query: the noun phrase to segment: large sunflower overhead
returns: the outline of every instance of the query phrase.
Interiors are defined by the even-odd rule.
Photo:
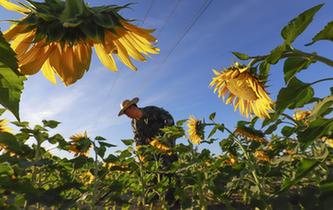
[[[85,72],[89,69],[92,50],[94,46],[97,55],[103,65],[113,71],[117,71],[116,61],[114,55],[122,62],[132,70],[137,70],[130,58],[140,61],[145,61],[148,54],[156,54],[160,51],[151,44],[157,40],[150,34],[155,30],[149,30],[137,27],[119,15],[118,11],[129,5],[121,6],[106,6],[90,7],[82,0],[45,0],[45,2],[39,2],[27,0],[19,6],[6,0],[0,0],[0,5],[7,9],[21,13],[25,15],[22,19],[15,21],[9,30],[4,33],[6,40],[11,42],[11,45],[17,54],[19,65],[19,69],[22,74],[31,75],[36,73],[41,70],[46,78],[56,84],[56,74],[67,85],[72,84],[82,77]]]
[[[218,91],[218,97],[222,97],[225,101],[225,96],[229,94],[226,100],[226,104],[233,103],[235,111],[238,107],[241,114],[247,117],[253,114],[261,118],[269,118],[269,112],[272,111],[272,105],[273,103],[267,92],[266,92],[263,84],[250,72],[248,67],[235,63],[234,65],[222,71],[213,70],[216,76],[215,76],[210,84],[211,87],[215,85],[214,92]]]

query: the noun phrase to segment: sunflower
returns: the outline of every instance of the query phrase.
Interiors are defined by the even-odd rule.
[[[72,140],[68,150],[75,154],[75,156],[87,156],[88,153],[90,148],[92,145],[90,140],[87,136],[87,133],[86,132],[82,133],[79,133],[71,136],[70,139]]]
[[[266,153],[264,151],[260,150],[256,150],[254,154],[254,157],[258,159],[259,161],[263,161],[268,162],[270,161],[270,159]]]
[[[190,116],[187,122],[189,136],[189,140],[194,144],[200,144],[200,143],[204,138],[204,125],[201,121],[196,119],[194,116]]]
[[[0,120],[0,133],[2,133],[6,132],[7,133],[11,133],[12,129],[11,128],[7,126],[8,120],[4,119],[2,120]]]
[[[220,72],[214,69],[212,70],[216,76],[212,80],[210,87],[215,86],[214,92],[218,91],[218,97],[222,97],[224,101],[226,96],[229,92],[229,95],[226,100],[226,104],[233,103],[235,111],[238,107],[241,114],[247,117],[253,114],[261,118],[269,118],[269,111],[272,111],[272,105],[273,103],[267,92],[266,92],[263,84],[259,81],[257,77],[250,72],[248,67],[242,65],[236,62],[234,65]]]
[[[154,138],[155,139],[151,139],[153,140],[149,142],[149,144],[160,151],[169,155],[173,154],[172,153],[171,148],[161,143],[158,139]]]
[[[229,154],[228,157],[229,158],[225,160],[225,164],[229,165],[233,165],[237,163],[238,161],[236,156],[232,154]]]
[[[41,70],[45,77],[53,83],[56,83],[56,74],[67,87],[79,80],[89,68],[91,59],[92,48],[94,48],[99,59],[103,65],[113,71],[118,69],[114,55],[116,55],[120,61],[133,70],[137,70],[130,58],[140,61],[146,61],[146,56],[150,54],[158,54],[160,50],[151,44],[157,40],[150,34],[155,31],[137,27],[119,15],[118,11],[129,6],[106,6],[90,7],[82,0],[50,0],[43,2],[38,2],[26,0],[27,4],[16,5],[6,0],[1,0],[0,5],[7,9],[21,13],[25,15],[22,19],[15,21],[11,27],[4,34],[5,39],[10,42],[12,47],[16,52],[19,63],[19,70],[22,74],[29,75],[35,74]]]
[[[92,184],[95,179],[95,177],[89,170],[87,171],[82,173],[79,177],[81,181],[81,183],[82,181],[84,185],[87,186],[91,184]]]
[[[254,141],[262,143],[265,143],[266,141],[266,139],[264,137],[264,133],[258,130],[257,130],[243,126],[238,126],[234,132],[235,135],[240,136],[247,139],[247,140]]]

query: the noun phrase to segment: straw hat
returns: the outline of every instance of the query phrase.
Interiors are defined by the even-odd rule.
[[[124,100],[120,105],[121,110],[119,111],[118,116],[119,116],[123,115],[126,109],[130,107],[130,106],[138,103],[139,99],[140,98],[136,97],[131,100]]]

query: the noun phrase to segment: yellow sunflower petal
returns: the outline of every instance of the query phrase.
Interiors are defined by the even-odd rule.
[[[114,59],[113,58],[112,54],[108,54],[103,44],[99,43],[95,43],[94,46],[97,55],[99,59],[102,63],[105,66],[112,71],[117,71],[117,67]]]
[[[29,13],[30,11],[29,9],[22,7],[10,2],[7,0],[0,0],[0,5],[4,7],[5,9],[16,12],[21,13]]]
[[[22,56],[28,49],[32,43],[32,41],[34,37],[34,33],[30,32],[26,33],[24,33],[20,34],[14,38],[11,44],[11,46],[15,51],[17,55],[18,56]]]
[[[47,44],[46,46],[37,45],[33,47],[22,56],[23,57],[21,61],[19,57],[20,64],[21,64],[19,68],[22,73],[27,75],[31,75],[37,73],[41,68],[48,57],[50,53],[50,48]]]
[[[115,40],[114,43],[116,45],[117,49],[117,55],[122,62],[127,66],[133,70],[137,70],[137,69],[133,64],[129,58],[127,51],[124,47],[120,42]]]
[[[56,81],[55,70],[50,64],[49,59],[47,59],[43,65],[42,68],[42,72],[43,74],[51,83],[56,84]]]

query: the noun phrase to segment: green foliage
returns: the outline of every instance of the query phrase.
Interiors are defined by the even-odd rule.
[[[284,64],[284,77],[285,83],[287,83],[294,77],[296,73],[300,72],[302,70],[307,69],[312,62],[309,59],[305,58],[293,57],[287,58]]]
[[[248,60],[249,58],[249,56],[245,54],[237,52],[232,52],[238,59],[243,60]]]
[[[50,135],[60,122],[53,120],[43,120],[41,125],[30,126],[29,122],[12,122],[17,128],[17,133],[0,132],[0,208],[9,209],[99,209],[103,208],[142,209],[321,209],[330,209],[333,189],[332,163],[333,157],[333,99],[331,95],[320,98],[315,97],[315,90],[312,85],[333,78],[327,78],[307,84],[296,77],[297,73],[308,68],[315,62],[322,62],[333,67],[333,61],[313,53],[308,53],[295,49],[291,44],[308,26],[316,13],[323,5],[318,5],[304,12],[290,22],[281,32],[285,42],[274,49],[267,55],[250,57],[245,54],[233,52],[236,57],[242,60],[252,59],[248,65],[253,71],[259,68],[258,77],[263,82],[269,81],[269,73],[272,66],[285,58],[283,72],[286,86],[280,89],[271,118],[262,121],[255,117],[248,121],[238,121],[236,130],[230,130],[224,123],[216,122],[216,112],[209,115],[209,123],[203,122],[200,126],[207,135],[202,137],[200,144],[219,144],[221,153],[214,154],[207,149],[200,149],[190,141],[185,142],[186,120],[180,120],[175,125],[161,129],[164,135],[156,137],[162,143],[167,143],[171,139],[178,139],[176,145],[167,152],[158,149],[150,145],[143,145],[135,149],[135,141],[131,139],[122,139],[124,149],[115,151],[116,146],[102,136],[92,138],[85,136],[79,140],[66,139],[59,133]],[[92,36],[98,36],[97,28],[117,25],[112,18],[102,17],[96,13],[108,14],[124,7],[103,7],[89,8],[80,0],[67,1],[47,0],[47,4],[31,1],[36,7],[36,14],[45,21],[49,21],[52,16],[44,14],[63,12],[62,21],[69,26],[79,26]],[[0,93],[0,103],[18,117],[18,104],[23,85],[24,77],[18,75],[15,55],[1,35],[0,40]],[[331,22],[313,38],[313,43],[320,40],[331,40]],[[306,105],[309,112],[301,117],[292,117],[288,112],[298,109],[305,110]],[[79,16],[84,16],[91,13],[95,13],[91,21],[81,23]],[[51,39],[59,39],[63,34],[49,31]],[[71,158],[57,156],[57,151],[73,154]],[[35,24],[37,20],[33,15],[23,21]],[[262,123],[262,128],[258,129],[258,123]],[[57,31],[56,23],[52,30]],[[1,115],[6,109],[0,109]]]
[[[320,4],[318,5],[313,7],[305,11],[289,22],[288,25],[283,28],[281,32],[281,36],[286,40],[284,41],[288,44],[291,44],[308,26],[312,21],[314,16],[320,9],[323,5],[324,4]]]
[[[277,99],[276,105],[276,109],[277,113],[282,113],[286,108],[293,109],[302,107],[313,99],[314,94],[314,90],[313,89],[310,85],[299,80],[295,77],[290,80],[290,81],[287,86],[287,87],[281,89],[279,92]]]
[[[19,121],[19,103],[22,91],[23,91],[23,82],[26,77],[18,75],[17,70],[17,61],[15,56],[15,52],[11,49],[9,44],[4,39],[2,34],[0,31],[0,104],[13,113]]]
[[[312,42],[308,44],[307,45],[307,46],[311,45],[320,40],[326,40],[333,41],[333,22],[329,22],[322,31],[321,31],[312,38]]]

